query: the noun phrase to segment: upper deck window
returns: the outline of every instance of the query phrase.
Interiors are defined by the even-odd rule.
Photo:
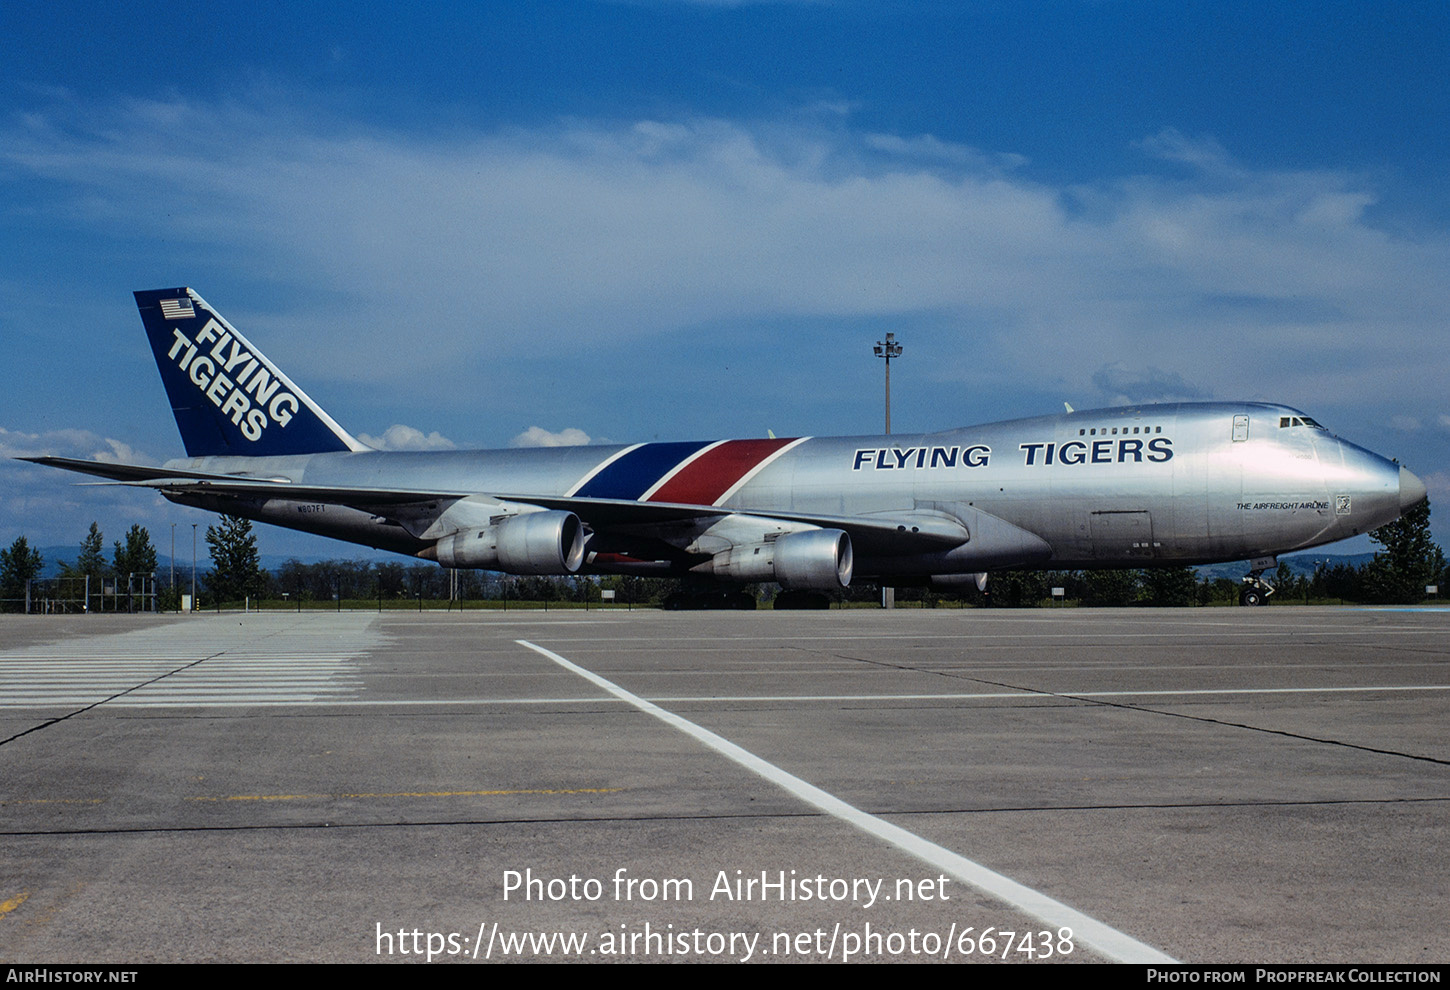
[[[1119,428],[1104,428],[1079,428],[1079,436],[1115,435],[1119,434]],[[1162,427],[1147,426],[1130,428],[1125,426],[1121,428],[1122,435],[1136,434],[1142,433],[1147,434],[1162,434]]]

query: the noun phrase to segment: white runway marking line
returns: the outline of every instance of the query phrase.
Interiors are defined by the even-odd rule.
[[[177,670],[178,659],[96,663],[85,659],[53,659],[41,665],[0,658],[0,708],[85,706],[104,701],[108,708],[147,707],[169,704],[180,706],[216,702],[244,705],[250,702],[292,700],[300,703],[355,696],[362,684],[352,657],[283,655],[230,656],[221,654],[196,665],[197,656],[188,659],[194,665]]]
[[[545,657],[626,702],[676,728],[747,769],[785,789],[807,803],[946,872],[965,883],[1053,927],[1070,927],[1075,939],[1115,962],[1142,964],[1178,962],[1174,958],[1075,909],[902,828],[856,808],[817,787],[777,767],[724,738],[631,693],[613,683],[547,649],[521,639],[515,642]]]
[[[250,626],[200,617],[183,624],[86,636],[67,644],[0,650],[0,709],[211,707],[244,707],[253,703],[313,705],[357,696],[364,685],[355,661],[377,641],[371,620],[361,627],[354,619],[294,622],[289,615],[280,621],[255,618]]]

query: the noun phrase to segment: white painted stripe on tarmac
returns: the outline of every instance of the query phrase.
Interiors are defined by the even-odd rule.
[[[256,621],[243,625],[233,620],[196,622],[85,637],[63,646],[47,645],[0,651],[0,709],[117,708],[246,708],[254,705],[315,707],[331,699],[355,697],[364,685],[355,660],[381,640],[373,622],[333,621],[330,616],[324,622]]]
[[[1074,941],[1088,946],[1113,961],[1138,964],[1177,962],[1173,957],[1075,909],[898,826],[863,811],[764,760],[724,738],[631,693],[600,676],[547,649],[523,640],[515,642],[549,659],[623,701],[655,717],[819,809],[906,852],[1054,928],[1067,927],[1073,930]]]

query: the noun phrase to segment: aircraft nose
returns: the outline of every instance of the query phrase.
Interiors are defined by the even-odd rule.
[[[1427,490],[1425,484],[1414,474],[1401,466],[1399,470],[1399,506],[1402,514],[1414,507],[1427,498]]]

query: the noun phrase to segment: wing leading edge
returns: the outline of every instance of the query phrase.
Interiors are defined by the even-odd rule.
[[[405,526],[423,538],[437,539],[468,528],[467,524],[439,528],[434,525],[452,506],[464,500],[480,500],[498,516],[512,505],[574,513],[594,532],[645,531],[660,527],[702,526],[730,517],[846,531],[859,552],[897,556],[948,551],[971,540],[970,530],[956,513],[932,506],[913,511],[849,517],[784,511],[739,511],[712,505],[524,493],[300,484],[282,478],[255,478],[158,467],[107,463],[43,455],[22,460],[108,479],[105,483],[152,489],[169,496],[203,496],[329,504],[381,515],[401,515]],[[417,513],[397,513],[400,508],[431,505],[437,508],[419,523]]]

